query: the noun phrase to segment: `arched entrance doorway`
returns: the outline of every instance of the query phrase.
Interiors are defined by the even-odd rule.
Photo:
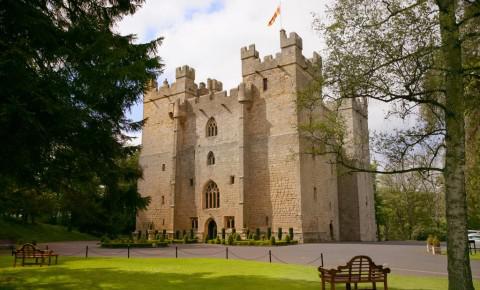
[[[208,239],[215,239],[217,235],[217,227],[216,222],[212,219],[210,219],[207,223],[207,227]]]

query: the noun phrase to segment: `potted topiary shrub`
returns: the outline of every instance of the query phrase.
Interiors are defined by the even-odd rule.
[[[280,226],[278,229],[278,234],[277,232],[278,238],[278,240],[282,240],[282,236],[283,232],[282,234],[282,229]]]
[[[433,239],[432,243],[433,245],[433,254],[436,255],[440,255],[441,253],[441,247],[440,240],[435,236]]]
[[[271,234],[272,232],[270,227],[268,227],[267,230],[267,239],[270,239],[272,235]]]
[[[225,240],[226,234],[225,228],[222,228],[221,231],[222,240]]]
[[[427,242],[426,240],[427,244],[427,252],[430,253],[432,252],[433,254],[433,239],[434,239],[433,235],[428,235]]]

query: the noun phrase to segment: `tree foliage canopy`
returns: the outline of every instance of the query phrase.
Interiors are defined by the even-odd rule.
[[[473,289],[468,253],[467,234],[467,209],[465,183],[466,145],[466,122],[478,108],[479,96],[477,88],[480,76],[479,55],[480,32],[478,22],[480,18],[480,2],[465,0],[337,0],[329,12],[330,22],[326,25],[317,20],[314,24],[324,33],[328,49],[323,74],[324,89],[323,98],[333,100],[340,104],[346,99],[375,100],[389,105],[388,120],[406,120],[410,126],[400,126],[396,129],[378,133],[374,138],[372,149],[379,161],[384,163],[378,171],[359,167],[355,155],[348,155],[341,145],[346,134],[338,134],[335,130],[316,132],[329,125],[319,126],[323,121],[335,127],[342,122],[341,118],[326,118],[301,128],[312,142],[323,141],[332,146],[325,146],[325,154],[335,153],[337,162],[352,170],[391,174],[419,172],[428,177],[431,172],[442,173],[445,181],[445,192],[448,252],[449,289]]]
[[[65,210],[69,209],[69,216],[75,209],[95,212],[104,198],[98,192],[99,185],[108,186],[104,196],[109,195],[124,174],[119,162],[132,155],[134,149],[125,145],[129,138],[127,134],[140,129],[143,122],[133,122],[125,117],[125,112],[140,100],[150,81],[155,78],[162,68],[159,57],[154,56],[162,38],[143,44],[134,44],[135,35],[121,35],[115,31],[115,24],[123,17],[133,13],[142,5],[142,0],[103,0],[93,1],[33,0],[29,1],[3,0],[0,4],[0,138],[0,182],[1,194],[7,201],[22,195],[29,194],[38,197],[50,194],[59,195]],[[84,219],[90,219],[84,214]]]

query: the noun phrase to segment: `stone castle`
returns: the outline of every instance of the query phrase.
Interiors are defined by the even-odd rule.
[[[227,94],[219,80],[208,79],[206,83],[195,83],[195,70],[187,66],[177,68],[175,82],[170,84],[166,81],[158,88],[155,82],[144,98],[144,116],[147,120],[143,132],[140,162],[145,175],[139,182],[139,193],[152,198],[148,209],[139,213],[137,219],[137,230],[155,229],[160,231],[165,230],[172,236],[173,232],[193,229],[199,238],[212,237],[225,228],[227,233],[235,229],[238,234],[258,228],[264,233],[270,227],[275,234],[279,227],[286,231],[293,227],[295,238],[302,242],[330,240],[361,240],[368,241],[376,239],[372,176],[366,173],[349,173],[335,165],[333,156],[304,154],[310,144],[300,136],[298,125],[307,118],[296,108],[297,92],[306,86],[312,78],[314,63],[322,63],[316,52],[310,60],[302,56],[302,40],[295,32],[288,35],[281,29],[280,34],[281,52],[274,57],[266,56],[261,60],[254,44],[241,49],[242,82]],[[353,99],[341,106],[340,111],[346,122],[348,144],[344,150],[358,157],[365,164],[369,165],[367,102]],[[320,117],[328,106],[322,105],[315,109]]]

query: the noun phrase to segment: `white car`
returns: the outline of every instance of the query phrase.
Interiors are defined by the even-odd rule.
[[[468,236],[469,241],[470,240],[474,240],[475,241],[475,245],[478,251],[480,248],[480,233],[472,233],[468,234]]]

